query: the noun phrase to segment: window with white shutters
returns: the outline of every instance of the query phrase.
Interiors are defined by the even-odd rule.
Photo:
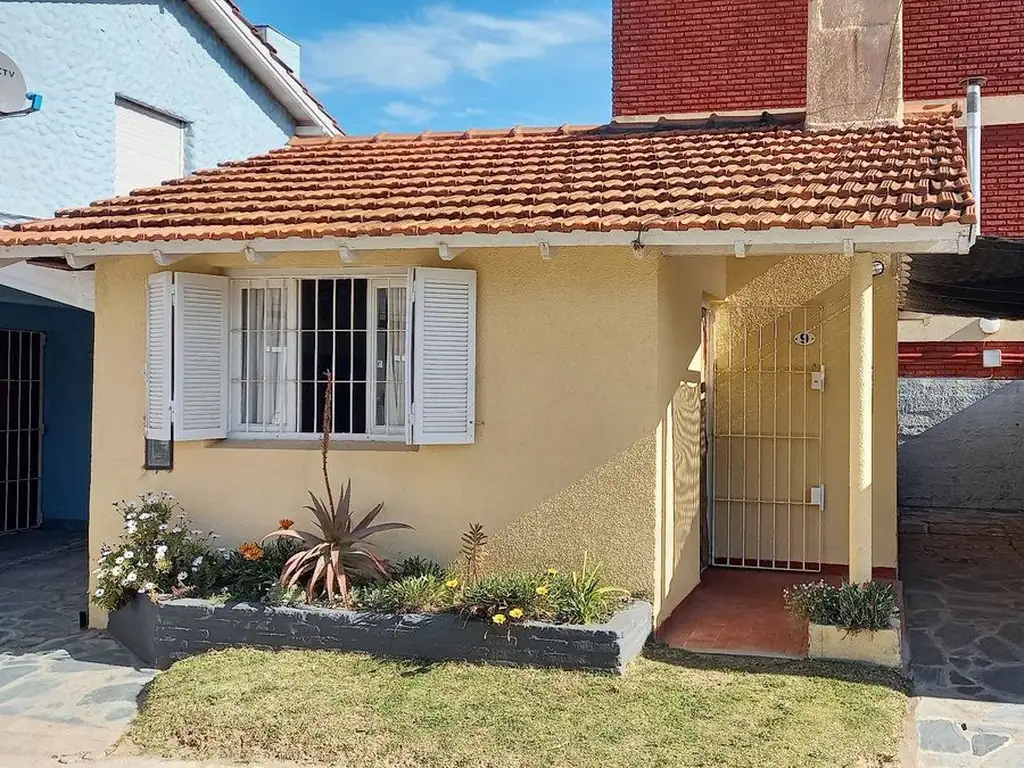
[[[126,195],[135,189],[155,186],[165,181],[183,176],[185,169],[185,124],[177,119],[119,97],[115,102],[115,162],[114,195]]]
[[[475,352],[475,273],[467,270],[417,269],[394,273],[379,272],[292,276],[237,276],[228,278],[176,273],[174,279],[173,416],[174,440],[224,437],[255,439],[314,439],[320,435],[326,389],[333,380],[333,435],[340,440],[388,440],[428,445],[474,442]],[[150,336],[165,333],[166,322],[150,311]],[[150,400],[163,398],[162,382],[150,377]]]

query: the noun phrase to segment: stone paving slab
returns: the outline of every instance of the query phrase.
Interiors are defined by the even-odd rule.
[[[83,537],[59,532],[35,531],[0,538],[0,766],[12,765],[15,759],[32,766],[32,761],[65,760],[101,757],[117,740],[137,713],[137,697],[156,672],[142,667],[133,655],[105,633],[79,629],[79,612],[87,606],[88,558]]]
[[[921,768],[996,768],[1000,766],[1024,767],[1024,513],[971,510],[900,510],[900,568],[910,640],[914,723],[908,737],[916,743],[917,763]]]

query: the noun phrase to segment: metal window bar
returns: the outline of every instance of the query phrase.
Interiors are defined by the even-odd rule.
[[[0,330],[0,397],[4,401],[0,406],[0,503],[0,535],[37,527],[42,521],[41,496],[43,369],[44,334],[36,331]]]
[[[334,436],[342,440],[405,435],[405,343],[407,279],[403,276],[329,276],[304,278],[240,278],[232,281],[232,317],[231,336],[233,433],[254,437],[307,437],[319,434],[328,371],[335,372]]]
[[[717,309],[715,354],[716,464],[725,468],[724,482],[715,482],[711,534],[715,565],[802,571],[820,571],[823,535],[822,510],[810,501],[810,486],[821,483],[823,449],[824,393],[811,389],[811,373],[821,370],[825,309],[817,307],[777,308],[759,307],[751,313],[750,308],[725,306]],[[794,352],[796,332],[810,330],[818,337],[814,345],[804,345]]]

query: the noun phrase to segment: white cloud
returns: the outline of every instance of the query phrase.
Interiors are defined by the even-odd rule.
[[[461,117],[478,116],[487,114],[487,110],[473,107],[468,107],[456,112],[456,117]]]
[[[425,106],[420,106],[402,101],[395,101],[386,105],[384,108],[385,113],[389,116],[408,123],[423,123],[429,120],[435,115],[434,111]]]
[[[524,16],[504,16],[461,10],[444,5],[427,6],[416,18],[393,24],[364,24],[328,32],[303,46],[303,74],[316,82],[366,86],[413,92],[427,91],[442,86],[460,72],[486,81],[495,69],[510,62],[543,58],[559,47],[607,39],[610,21],[605,17],[574,11],[543,11]]]

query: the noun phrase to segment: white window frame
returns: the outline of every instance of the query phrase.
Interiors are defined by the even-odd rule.
[[[285,333],[298,333],[299,281],[309,279],[367,279],[367,360],[365,405],[367,433],[333,432],[330,439],[342,442],[408,442],[411,425],[409,366],[412,319],[411,312],[412,270],[388,268],[330,270],[304,269],[287,270],[247,269],[226,271],[230,281],[229,296],[230,325],[229,340],[230,418],[227,436],[229,440],[313,441],[320,440],[320,433],[298,432],[299,364],[299,339],[285,345],[285,429],[271,431],[241,422],[241,401],[242,345],[236,332],[241,326],[241,291],[246,288],[276,287],[272,284],[280,280],[284,288]],[[376,358],[376,287],[399,287],[395,282],[400,280],[407,297],[404,313],[406,343],[405,347],[404,422],[397,426],[382,428],[375,426]]]

